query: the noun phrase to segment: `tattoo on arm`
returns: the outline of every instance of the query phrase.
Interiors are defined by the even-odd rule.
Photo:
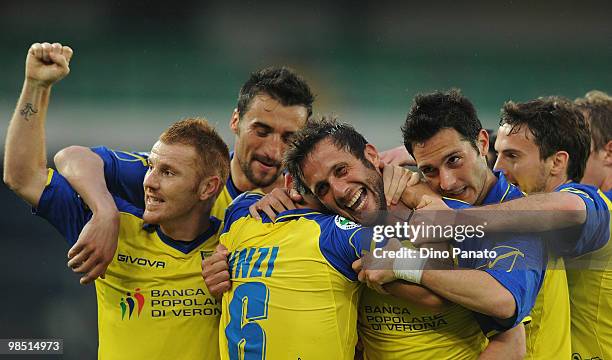
[[[39,111],[35,109],[31,103],[26,103],[26,104],[23,109],[20,110],[20,114],[24,117],[26,121],[30,121],[29,120],[28,116],[30,116],[37,113]]]

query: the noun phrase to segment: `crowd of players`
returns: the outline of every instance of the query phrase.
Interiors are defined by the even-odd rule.
[[[229,124],[236,138],[232,152],[206,120],[194,118],[177,121],[162,133],[149,153],[124,152],[102,147],[69,146],[55,156],[56,171],[47,167],[45,145],[45,120],[52,86],[68,74],[73,50],[58,43],[36,43],[27,51],[25,83],[6,136],[4,182],[61,232],[71,246],[68,263],[85,284],[95,280],[98,301],[99,359],[179,359],[476,359],[612,359],[612,291],[610,225],[612,178],[612,98],[598,91],[573,101],[554,96],[504,104],[495,142],[481,124],[472,103],[457,90],[417,95],[401,128],[404,146],[381,153],[350,125],[334,119],[312,117],[314,97],[305,81],[288,68],[267,68],[253,73],[241,89]],[[390,213],[411,225],[428,222],[432,210],[449,214],[449,223],[475,225],[486,221],[487,236],[458,242],[439,238],[412,244],[391,239],[380,246],[392,250],[415,246],[434,250],[495,251],[495,258],[430,259],[422,257],[373,259],[372,227],[382,220],[370,214]],[[493,145],[498,156],[492,171],[486,158]],[[418,173],[404,169],[407,164],[417,165]]]

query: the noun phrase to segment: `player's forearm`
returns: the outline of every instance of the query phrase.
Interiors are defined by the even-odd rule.
[[[495,335],[489,339],[489,344],[479,356],[479,360],[488,360],[507,359],[518,360],[524,358],[526,351],[526,342],[524,325],[522,323],[513,328]]]
[[[4,168],[4,183],[30,204],[36,206],[46,181],[46,174],[45,121],[51,89],[51,85],[44,85],[33,81],[25,80],[22,92],[8,128],[5,147]]]
[[[118,216],[118,211],[112,196],[107,188],[104,175],[104,164],[101,158],[88,148],[79,146],[71,146],[60,150],[53,159],[58,170],[68,181],[73,188],[78,192],[94,214],[113,216]]]
[[[424,270],[421,279],[421,284],[425,286],[444,298],[454,303],[461,305],[467,309],[500,319],[507,319],[512,317],[515,313],[516,305],[512,294],[491,276],[485,272],[480,270],[464,269],[460,270]]]
[[[486,223],[486,231],[491,232],[538,232],[549,231],[583,224],[586,220],[586,208],[581,198],[577,195],[566,192],[554,192],[543,194],[536,194],[498,204],[490,205],[459,210],[457,214],[457,223],[477,225]]]
[[[450,305],[450,303],[432,291],[419,285],[406,282],[407,281],[397,280],[382,286],[390,295],[410,302],[433,313],[438,313],[442,311]]]

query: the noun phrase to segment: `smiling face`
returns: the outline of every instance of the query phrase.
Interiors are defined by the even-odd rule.
[[[456,130],[449,128],[444,128],[423,143],[413,145],[414,157],[429,186],[440,195],[460,200],[472,204],[480,204],[487,194],[487,181],[493,176],[487,166],[486,159],[486,154],[488,147],[488,136],[485,129],[479,133],[478,143],[479,151],[468,141],[464,140]]]
[[[193,215],[194,211],[200,211],[198,205],[203,200],[200,195],[203,177],[199,172],[201,160],[193,147],[188,145],[178,144],[167,145],[158,140],[152,148],[149,158],[149,167],[143,183],[145,192],[145,210],[142,218],[146,223],[155,224],[162,224],[187,218]]]
[[[233,169],[232,176],[235,181],[240,181],[241,175],[251,184],[250,189],[243,188],[240,190],[248,190],[258,187],[265,187],[275,182],[281,173],[281,161],[289,140],[298,129],[304,125],[308,113],[306,107],[299,105],[285,106],[270,96],[263,94],[254,98],[245,114],[234,113],[230,126],[237,136],[235,144],[234,156],[238,163],[241,174],[235,174]]]
[[[502,170],[509,181],[519,186],[521,190],[527,193],[541,192],[546,191],[548,174],[552,165],[552,160],[545,160],[541,159],[539,147],[535,143],[534,136],[526,125],[521,126],[518,130],[512,131],[512,127],[508,124],[503,124],[499,129],[495,145],[495,148],[498,153],[498,158],[495,165],[495,170]]]
[[[384,194],[383,178],[377,168],[379,162],[378,153],[372,145],[368,144],[364,151],[367,163],[357,158],[349,152],[339,148],[328,139],[324,139],[317,144],[303,162],[301,167],[304,175],[304,182],[310,190],[328,209],[342,216],[361,223],[370,223],[368,212],[387,209]]]

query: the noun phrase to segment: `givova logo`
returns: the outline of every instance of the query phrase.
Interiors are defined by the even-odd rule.
[[[123,321],[127,313],[128,319],[131,319],[132,315],[134,312],[135,308],[137,308],[137,316],[139,317],[141,313],[144,306],[145,300],[144,296],[140,292],[140,288],[136,288],[133,295],[128,291],[125,298],[122,297],[119,305],[121,309],[121,317]]]

